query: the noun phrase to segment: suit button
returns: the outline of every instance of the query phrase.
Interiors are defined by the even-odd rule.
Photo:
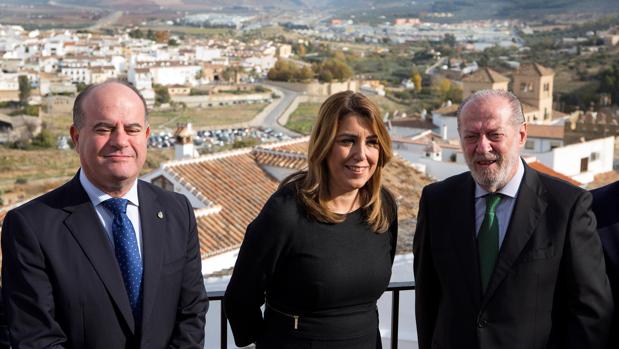
[[[483,319],[481,319],[480,321],[479,319],[478,326],[479,328],[483,328],[487,327],[487,321]]]

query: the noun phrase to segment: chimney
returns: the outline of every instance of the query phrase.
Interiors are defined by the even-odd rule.
[[[193,132],[191,123],[183,124],[179,123],[176,130],[174,134],[175,138],[175,159],[179,160],[192,158],[197,156],[197,152],[194,148],[193,141]]]
[[[448,139],[448,129],[446,124],[442,124],[441,131],[441,136],[443,140],[447,141]]]

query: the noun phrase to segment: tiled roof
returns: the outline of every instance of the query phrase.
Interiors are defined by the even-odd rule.
[[[431,122],[432,121],[413,118],[400,118],[391,120],[391,125],[397,127],[405,127],[423,129],[434,129],[439,127]]]
[[[272,166],[291,169],[300,170],[304,169],[307,165],[306,156],[300,153],[269,149],[259,148],[255,148],[254,153],[256,162],[261,165]]]
[[[558,172],[536,160],[535,158],[524,158],[528,166],[540,172],[548,175],[554,177],[561,179],[569,183],[579,187],[583,185],[583,184],[562,173]]]
[[[527,133],[528,137],[535,138],[562,139],[564,140],[565,130],[563,125],[547,125],[531,124],[527,124]]]
[[[460,146],[459,141],[455,140],[451,140],[447,141],[443,140],[441,136],[435,133],[424,134],[411,138],[402,137],[398,136],[392,136],[392,142],[421,145],[426,145],[432,142],[436,142],[441,148],[461,150]]]
[[[216,209],[201,209],[196,209],[196,213],[201,250],[203,258],[219,254],[239,247],[243,239],[246,227],[257,215],[272,193],[276,190],[279,183],[260,168],[264,165],[300,170],[306,167],[306,153],[308,137],[300,139],[207,156],[195,159],[168,163],[163,166],[164,171],[206,202],[208,206],[217,205]],[[416,219],[421,188],[432,181],[419,173],[405,160],[396,156],[384,171],[384,184],[395,194],[399,204],[399,220]],[[400,234],[412,235],[414,231],[404,231]]]
[[[541,65],[537,63],[531,64],[522,64],[514,75],[537,76],[545,76],[554,75],[554,71]]]
[[[198,218],[198,231],[200,239],[202,256],[207,256],[223,252],[239,246],[247,226],[257,215],[265,202],[276,189],[279,184],[257,165],[254,155],[249,148],[245,151],[232,153],[228,156],[224,155],[217,157],[205,157],[201,160],[181,162],[177,164],[171,164],[165,167],[166,171],[174,175],[179,181],[196,189],[201,195],[222,208],[220,212]]]
[[[433,113],[436,113],[446,115],[451,115],[455,116],[457,112],[459,105],[460,104],[453,104],[448,106],[442,107],[433,111]]]
[[[611,171],[602,173],[599,174],[594,176],[594,180],[588,184],[587,188],[591,190],[592,189],[598,188],[615,182],[615,181],[619,181],[619,171]]]
[[[523,102],[521,102],[523,108],[523,112],[524,114],[528,114],[534,112],[538,112],[540,111],[539,108],[533,105]]]
[[[490,83],[507,82],[511,81],[506,77],[492,69],[488,68],[483,68],[478,70],[472,74],[462,79],[463,82],[477,82]]]
[[[270,144],[260,146],[263,148],[270,148],[270,149],[286,151],[299,153],[306,154],[308,146],[309,136],[304,137],[296,139],[292,141],[285,142],[281,142]]]

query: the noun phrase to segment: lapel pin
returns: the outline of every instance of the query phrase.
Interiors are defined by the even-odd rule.
[[[157,216],[158,218],[163,219],[164,217],[164,215],[162,211],[158,211]]]

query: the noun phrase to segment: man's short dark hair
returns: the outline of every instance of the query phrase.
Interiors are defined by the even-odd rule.
[[[133,85],[128,82],[123,80],[113,79],[109,79],[102,83],[89,85],[86,89],[79,93],[75,100],[73,108],[73,126],[79,130],[83,125],[85,114],[83,106],[83,100],[96,88],[103,85],[111,83],[115,83],[123,85],[131,89],[140,99],[142,101],[145,112],[144,119],[147,124],[148,122],[148,111],[145,99],[142,95]]]

